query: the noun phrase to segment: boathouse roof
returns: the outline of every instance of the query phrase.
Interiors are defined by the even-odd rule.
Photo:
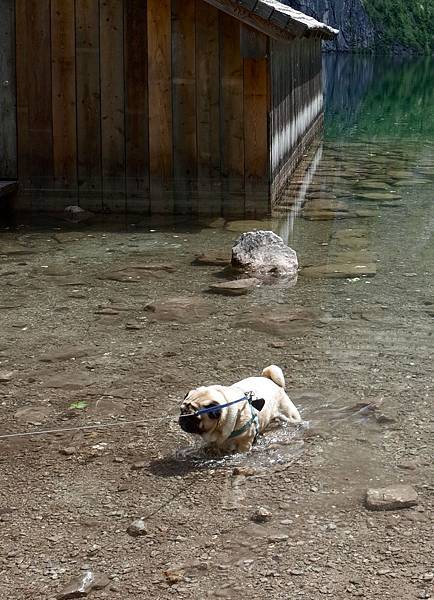
[[[303,37],[316,37],[322,39],[332,39],[338,34],[337,30],[303,13],[281,3],[276,0],[206,0],[208,3],[272,37],[292,39]]]

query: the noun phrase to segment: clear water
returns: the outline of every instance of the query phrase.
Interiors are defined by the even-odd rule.
[[[70,224],[56,217],[3,225],[0,240],[1,321],[0,370],[16,372],[17,384],[4,387],[1,430],[5,432],[27,429],[121,419],[157,419],[163,414],[176,415],[178,403],[188,389],[203,383],[229,383],[260,372],[269,363],[281,364],[287,377],[289,394],[300,409],[307,426],[291,433],[286,429],[271,432],[251,456],[230,458],[230,466],[241,463],[258,467],[278,466],[298,458],[307,439],[320,438],[312,459],[329,470],[329,482],[356,476],[361,485],[417,450],[419,457],[430,456],[426,443],[410,441],[402,422],[424,429],[424,418],[431,404],[434,300],[434,62],[403,64],[347,56],[326,58],[327,94],[324,138],[309,164],[289,188],[277,216],[263,223],[190,222],[186,220],[132,219],[121,225],[117,222]],[[191,265],[196,254],[229,251],[238,232],[254,227],[273,228],[297,251],[303,269],[294,287],[284,282],[266,283],[247,296],[233,298],[207,294],[207,286],[228,276],[220,267]],[[163,422],[167,435],[161,436],[161,421],[146,424],[146,452],[169,465],[191,461],[189,442],[173,420]],[[203,297],[212,313],[196,323],[154,321],[144,305],[178,296]],[[41,355],[67,347],[85,347],[86,355],[74,360],[41,363]],[[29,424],[12,417],[24,405],[40,410]],[[174,268],[150,273],[139,266],[159,262]],[[86,400],[87,410],[71,414],[70,404]],[[141,439],[144,431],[132,429],[128,439]],[[125,274],[122,282],[106,276],[112,272]],[[101,308],[112,308],[112,314],[101,314]],[[226,463],[208,461],[209,468]]]

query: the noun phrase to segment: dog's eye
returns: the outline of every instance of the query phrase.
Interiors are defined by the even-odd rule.
[[[217,420],[220,418],[221,414],[222,411],[218,409],[219,405],[218,403],[213,403],[206,407],[209,408],[210,408],[214,406],[216,407],[216,410],[208,413],[209,418],[213,420]]]

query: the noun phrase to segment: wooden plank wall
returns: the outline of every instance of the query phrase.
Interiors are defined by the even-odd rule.
[[[0,179],[16,179],[17,175],[16,152],[16,97],[15,64],[15,0],[0,0]]]
[[[259,41],[263,57],[242,57],[239,21],[200,0],[0,0],[0,7],[15,5],[17,42],[18,170],[21,189],[31,197],[39,196],[38,207],[59,208],[75,202],[92,210],[174,212],[198,214],[225,213],[254,215],[267,211],[269,174],[268,155],[268,70],[264,50],[269,42],[265,36]]]
[[[322,81],[321,42],[317,39],[298,39],[291,43],[273,40],[271,46],[271,88],[270,159],[271,165],[272,203],[276,202],[278,195],[295,168],[310,142],[313,128],[317,128],[321,121],[323,108]]]

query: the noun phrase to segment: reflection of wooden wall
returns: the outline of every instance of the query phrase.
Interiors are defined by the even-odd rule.
[[[166,212],[223,212],[249,215],[267,210],[269,177],[267,115],[267,59],[241,57],[239,22],[200,0],[16,0],[18,130],[18,174],[22,190],[35,197],[34,191],[41,191],[38,207],[58,207],[75,202],[95,210],[106,208]]]
[[[272,183],[271,200],[274,204],[301,157],[322,125],[323,100],[321,43],[319,39],[300,39],[290,43],[273,40],[271,44],[271,102],[270,147],[271,179]]]

